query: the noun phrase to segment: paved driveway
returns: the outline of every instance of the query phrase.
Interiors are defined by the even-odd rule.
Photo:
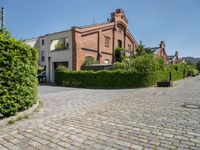
[[[22,149],[26,150],[35,149],[96,149],[180,149],[200,149],[200,109],[193,109],[181,107],[185,103],[200,105],[200,77],[190,78],[177,82],[175,86],[171,88],[156,88],[156,87],[136,89],[98,90],[70,88],[47,86],[39,86],[39,96],[43,99],[44,103],[42,107],[29,118],[8,126],[0,127],[0,149]]]

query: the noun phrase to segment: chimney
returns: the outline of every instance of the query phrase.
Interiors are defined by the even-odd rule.
[[[175,53],[175,57],[176,55],[178,58],[179,53],[178,55],[178,51],[176,51]]]
[[[162,41],[160,43],[160,48],[165,49],[165,43],[166,42]]]
[[[110,22],[114,22],[121,19],[124,19],[127,24],[128,24],[128,20],[127,20],[123,9],[119,8],[121,9],[116,9],[114,13],[113,11],[111,14],[111,17]]]

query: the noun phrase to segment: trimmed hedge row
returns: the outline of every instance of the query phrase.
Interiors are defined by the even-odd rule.
[[[193,75],[192,71],[195,72],[196,70],[195,68],[191,68],[191,67],[185,64],[173,65],[165,67],[158,67],[158,65],[155,60],[150,57],[152,56],[143,56],[141,57],[136,59],[134,63],[133,62],[134,67],[129,66],[125,66],[129,64],[127,63],[121,63],[117,64],[120,69],[112,70],[90,71],[71,71],[66,68],[62,66],[59,66],[56,71],[56,77],[55,81],[57,85],[77,87],[82,87],[105,88],[110,88],[131,87],[146,87],[150,86],[155,85],[157,81],[170,81],[168,80],[174,81],[182,79],[190,75]],[[158,68],[163,68],[163,70],[162,70]],[[122,64],[124,65],[119,67]],[[128,69],[128,68],[132,68],[133,69]]]
[[[106,88],[113,87],[117,88],[120,87],[145,87],[150,86],[155,84],[157,77],[156,79],[156,74],[154,73],[147,75],[141,75],[136,72],[137,71],[131,70],[126,70],[128,71],[122,70],[115,70],[109,71],[105,70],[97,71],[71,71],[63,69],[63,67],[59,67],[56,71],[56,77],[55,81],[57,85],[69,86],[76,87],[96,87],[101,88],[108,87]]]
[[[0,34],[0,118],[7,117],[15,114],[16,112],[24,110],[30,107],[36,102],[37,98],[37,61],[38,57],[37,50],[33,49],[30,47],[26,45],[21,42],[17,41],[13,38],[12,38],[8,35],[4,34]]]

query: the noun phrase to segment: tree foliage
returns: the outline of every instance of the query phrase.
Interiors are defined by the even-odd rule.
[[[87,56],[85,59],[84,65],[87,65],[98,64],[98,61],[96,60],[91,56]]]
[[[200,72],[200,61],[198,61],[197,64],[197,68]]]
[[[9,33],[5,30],[1,30],[0,39],[0,118],[7,117],[16,113],[16,112],[24,110],[32,106],[36,102],[37,96],[37,66],[38,54],[36,50],[25,44],[12,38]]]
[[[125,49],[119,47],[115,49],[115,58],[116,62],[122,62],[123,58],[124,60],[124,55],[122,54],[122,50],[123,50]]]

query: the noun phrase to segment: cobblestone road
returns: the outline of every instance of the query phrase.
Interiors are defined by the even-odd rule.
[[[200,109],[191,109],[182,107],[184,103],[200,105],[200,76],[194,78],[190,78],[177,82],[175,86],[171,88],[159,88],[155,87],[136,89],[99,90],[83,89],[68,88],[48,86],[39,86],[40,96],[44,102],[43,106],[29,118],[19,121],[12,125],[0,127],[0,150],[9,149],[13,150],[22,149],[26,150],[39,149],[43,150],[50,149],[56,149],[60,150],[65,149],[103,149],[107,150],[118,149],[191,149],[200,149]]]

